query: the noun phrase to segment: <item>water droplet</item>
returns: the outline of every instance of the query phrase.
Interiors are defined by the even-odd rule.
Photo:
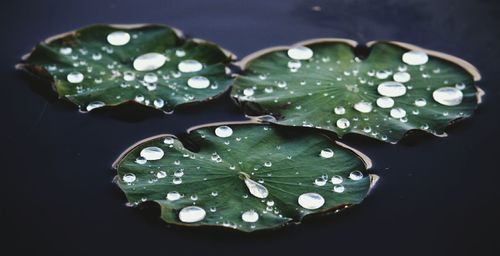
[[[206,211],[202,208],[197,206],[187,206],[182,209],[179,213],[179,217],[180,221],[187,223],[192,223],[200,221],[204,219],[206,215]]]
[[[455,88],[459,89],[460,90],[464,90],[466,87],[465,83],[457,83],[456,85],[455,83]]]
[[[164,105],[164,100],[162,99],[155,99],[153,103],[156,108],[162,108]]]
[[[326,149],[321,150],[320,155],[323,158],[330,158],[334,156],[334,152],[333,150],[329,148],[324,148]]]
[[[463,94],[462,91],[454,87],[442,87],[440,88],[435,90],[432,95],[434,100],[439,103],[446,106],[454,106],[458,105],[462,102],[463,98]]]
[[[84,77],[84,75],[82,73],[75,71],[68,73],[67,78],[68,82],[73,83],[81,83],[83,81]]]
[[[266,205],[270,207],[274,206],[275,202],[272,200],[270,200],[266,202]]]
[[[349,177],[350,179],[355,181],[359,180],[363,178],[363,173],[359,171],[352,171],[349,175]]]
[[[312,58],[313,54],[313,52],[310,48],[302,46],[297,46],[299,47],[294,47],[289,49],[287,52],[288,56],[293,59],[296,60],[306,60]]]
[[[322,186],[326,185],[327,181],[327,179],[325,179],[322,177],[315,179],[314,184],[318,186]]]
[[[218,192],[217,191],[213,191],[212,193],[211,191],[211,196],[215,197],[218,196]]]
[[[335,114],[340,115],[346,114],[345,113],[345,108],[341,106],[338,106],[334,108],[334,110]]]
[[[424,64],[428,62],[428,56],[425,52],[421,51],[408,51],[402,55],[402,61],[409,65],[420,65]]]
[[[147,147],[141,150],[140,155],[142,157],[147,160],[157,160],[161,159],[164,155],[164,153],[162,149],[158,147],[150,146],[152,147]]]
[[[164,143],[166,144],[170,144],[168,145],[174,144],[174,138],[172,137],[167,137],[164,139]]]
[[[382,79],[386,79],[392,74],[391,71],[385,70],[381,71],[377,71],[375,75],[377,77],[375,78]]]
[[[182,184],[182,179],[179,177],[175,177],[172,181],[172,183],[176,185],[181,184]]]
[[[174,176],[179,178],[183,176],[184,175],[184,171],[183,169],[179,169],[174,172]]]
[[[253,223],[258,221],[259,217],[258,213],[253,210],[251,210],[244,212],[241,216],[242,220],[246,222]]]
[[[390,116],[394,118],[402,118],[406,116],[406,111],[402,108],[392,108],[390,112]]]
[[[385,81],[387,82],[382,82],[377,88],[378,93],[384,96],[391,97],[398,97],[404,95],[406,92],[406,87],[402,84],[397,82],[391,81]]]
[[[156,177],[159,179],[165,178],[167,175],[168,174],[164,171],[159,171],[158,173],[157,171]]]
[[[197,201],[198,200],[198,196],[195,194],[193,195],[191,195],[190,199],[193,201]]]
[[[345,191],[345,187],[344,186],[339,184],[340,185],[335,185],[333,189],[334,192],[339,193],[343,193]]]
[[[156,83],[158,80],[158,76],[156,74],[152,73],[146,73],[143,78],[144,81],[148,83]]]
[[[100,53],[93,53],[92,55],[92,59],[97,61],[102,59],[102,54]]]
[[[60,48],[59,52],[64,55],[68,55],[72,53],[72,48],[68,47],[62,47],[64,48]]]
[[[372,111],[373,107],[371,102],[362,101],[355,104],[354,105],[354,109],[362,113],[368,113]]]
[[[133,65],[136,70],[141,71],[150,71],[155,70],[163,66],[165,63],[167,59],[163,54],[157,53],[151,52],[153,53],[148,53],[141,55],[134,60]]]
[[[187,82],[188,86],[195,89],[202,89],[206,88],[210,86],[210,80],[207,78],[203,76],[195,76],[190,78],[189,78]]]
[[[306,209],[310,210],[314,210],[319,208],[323,206],[325,202],[324,198],[320,195],[316,193],[304,193],[298,197],[298,202],[300,206]]]
[[[296,70],[300,68],[302,64],[301,63],[299,60],[290,60],[287,65],[289,69]]]
[[[331,180],[332,184],[341,184],[343,182],[343,178],[342,177],[338,175],[333,175],[335,176],[332,176]]]
[[[254,90],[251,88],[246,88],[243,90],[243,94],[246,96],[250,96],[254,95]]]
[[[271,167],[272,166],[272,162],[268,161],[264,163],[264,166],[267,167]]]
[[[233,133],[233,130],[228,126],[220,126],[215,129],[215,135],[222,138],[230,137]]]
[[[141,165],[146,163],[147,161],[144,157],[140,156],[138,157],[137,157],[135,161],[137,164],[141,164]]]
[[[95,101],[90,103],[86,106],[86,110],[88,111],[92,111],[91,110],[105,106],[105,103],[100,101]]]
[[[411,77],[411,75],[409,73],[405,72],[398,72],[393,75],[393,80],[400,83],[404,83],[410,81]]]
[[[345,118],[342,118],[337,120],[336,124],[338,128],[343,129],[348,128],[350,126],[350,122],[349,120]]]
[[[390,108],[394,106],[394,100],[392,98],[388,97],[379,97],[376,102],[377,106],[381,107],[382,108]]]
[[[267,188],[257,182],[254,181],[248,178],[245,178],[244,181],[251,194],[256,197],[262,199],[267,197],[268,196],[268,192]]]
[[[122,180],[127,183],[131,183],[135,181],[136,179],[136,178],[135,174],[131,173],[126,173],[128,174],[123,175]]]
[[[107,39],[108,43],[114,46],[122,46],[126,44],[130,41],[130,37],[131,38],[129,33],[122,31],[116,31],[107,35]]]
[[[166,199],[170,201],[174,201],[178,200],[182,197],[180,193],[176,191],[172,191],[172,192],[167,193]]]
[[[418,107],[422,107],[426,105],[427,103],[425,99],[423,98],[418,98],[420,99],[416,99],[414,102],[414,105]]]
[[[131,81],[135,80],[135,73],[131,71],[125,71],[123,74],[123,79],[126,81]]]
[[[191,59],[187,59],[189,60],[182,60],[178,65],[179,72],[180,71],[185,73],[196,72],[202,70],[203,66],[199,61]]]

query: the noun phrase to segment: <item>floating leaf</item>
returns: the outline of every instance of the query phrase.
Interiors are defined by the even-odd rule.
[[[231,54],[211,43],[197,39],[183,39],[179,31],[165,26],[155,25],[93,25],[72,32],[50,38],[36,46],[32,52],[24,57],[22,62],[18,67],[50,80],[54,89],[60,97],[65,97],[85,111],[105,106],[113,106],[132,101],[159,109],[169,113],[178,105],[207,100],[223,93],[230,86],[231,80],[227,73],[226,65],[231,61]]]
[[[314,127],[335,132],[340,137],[348,133],[357,133],[396,144],[410,129],[420,129],[436,135],[445,135],[444,130],[451,122],[471,115],[480,101],[481,90],[474,86],[474,81],[480,80],[480,75],[472,65],[455,57],[397,42],[372,42],[368,44],[370,52],[366,58],[357,55],[356,42],[338,39],[323,39],[303,42],[290,47],[276,47],[254,53],[241,61],[243,73],[236,78],[232,91],[232,95],[249,115],[274,115],[276,124]]]
[[[304,216],[315,213],[336,211],[361,202],[369,191],[372,176],[366,172],[371,163],[358,152],[332,141],[325,136],[315,133],[298,133],[268,124],[244,123],[231,123],[196,127],[189,131],[189,141],[199,149],[194,151],[185,147],[183,143],[172,135],[162,135],[139,142],[124,153],[114,165],[118,174],[115,180],[127,197],[130,205],[134,206],[147,201],[152,201],[161,205],[161,218],[168,223],[195,226],[201,225],[231,227],[245,232],[279,227],[291,223],[298,223]]]

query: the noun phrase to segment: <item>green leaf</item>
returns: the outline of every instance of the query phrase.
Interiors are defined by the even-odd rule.
[[[157,203],[161,206],[161,218],[168,223],[193,226],[220,226],[234,228],[246,232],[280,227],[292,223],[298,223],[305,215],[337,211],[361,202],[369,192],[372,176],[366,173],[371,161],[359,153],[320,134],[290,131],[268,124],[258,124],[253,122],[217,124],[192,128],[189,132],[188,141],[198,149],[196,151],[186,148],[182,141],[171,135],[161,135],[139,142],[124,153],[114,164],[117,174],[115,181],[125,194],[131,207],[150,200]]]
[[[481,89],[474,87],[474,81],[480,80],[480,75],[471,64],[452,56],[416,47],[408,44],[395,42],[372,42],[368,44],[370,52],[366,59],[357,56],[356,42],[340,39],[322,39],[303,42],[290,47],[276,47],[257,52],[243,59],[240,64],[244,72],[235,79],[231,94],[250,116],[272,115],[276,118],[275,123],[284,125],[313,127],[333,131],[340,137],[348,133],[357,133],[396,144],[409,130],[418,129],[437,135],[445,135],[444,130],[451,122],[471,115],[480,101]]]
[[[231,83],[226,67],[233,56],[216,45],[199,39],[184,39],[179,31],[165,26],[157,25],[92,25],[78,30],[53,37],[37,45],[31,53],[23,57],[22,63],[17,67],[51,80],[54,89],[60,97],[64,97],[79,106],[82,111],[89,111],[98,107],[118,105],[127,102],[135,102],[162,110],[169,114],[178,105],[208,100],[225,92]]]

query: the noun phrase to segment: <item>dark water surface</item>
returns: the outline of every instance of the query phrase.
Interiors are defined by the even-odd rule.
[[[97,0],[75,1],[46,1],[2,1],[0,20],[2,37],[1,57],[2,115],[0,187],[2,194],[1,212],[2,251],[12,251],[4,255],[168,255],[229,253],[234,255],[289,254],[315,255],[321,253],[349,255],[499,255],[500,173],[498,163],[500,92],[498,85],[500,81],[500,31],[496,25],[500,20],[500,1],[426,1],[422,0],[330,1],[213,0],[209,1],[111,1]],[[408,42],[459,56],[476,65],[484,77],[479,84],[488,94],[474,117],[449,128],[449,138],[439,138],[420,133],[404,140],[401,144],[391,145],[358,136],[348,136],[342,141],[359,149],[374,159],[374,172],[383,177],[378,187],[362,204],[338,215],[311,219],[300,225],[272,232],[246,234],[216,229],[191,229],[168,227],[158,218],[159,212],[154,208],[137,209],[125,208],[125,197],[111,181],[114,175],[110,168],[112,161],[128,146],[140,139],[160,133],[182,134],[188,127],[209,122],[245,119],[227,96],[205,105],[184,108],[169,116],[133,108],[121,108],[115,111],[100,110],[89,114],[79,114],[74,106],[57,99],[46,84],[14,69],[14,64],[37,42],[49,36],[97,22],[106,23],[164,23],[180,28],[190,35],[214,41],[242,57],[261,48],[292,43],[301,40],[320,37],[344,37],[364,42],[377,39],[390,39]],[[312,6],[320,6],[322,11],[312,11]]]

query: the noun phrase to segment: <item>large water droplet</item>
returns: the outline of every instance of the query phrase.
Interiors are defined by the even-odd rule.
[[[222,138],[230,137],[233,133],[233,130],[228,126],[220,126],[215,129],[215,135]]]
[[[167,59],[163,54],[157,53],[151,52],[153,53],[148,53],[141,55],[134,60],[133,65],[136,70],[141,71],[150,71],[155,70],[163,66],[165,63]]]
[[[202,70],[203,66],[199,61],[191,59],[187,59],[189,60],[182,60],[178,65],[179,72],[180,71],[185,73],[196,72]]]
[[[434,100],[439,103],[446,106],[454,106],[458,105],[462,102],[463,98],[463,94],[462,91],[454,87],[442,87],[440,88],[435,90],[432,95]]]
[[[135,181],[136,179],[136,178],[135,174],[131,173],[126,173],[128,174],[123,175],[122,180],[127,183],[131,183]]]
[[[310,48],[302,46],[297,46],[299,47],[294,47],[289,49],[287,52],[288,56],[293,59],[296,60],[306,60],[312,58],[313,54],[313,52]]]
[[[300,206],[306,209],[310,210],[314,210],[319,208],[323,206],[325,202],[324,198],[320,195],[316,193],[304,193],[298,197],[298,202]]]
[[[190,78],[189,78],[187,82],[188,86],[195,89],[202,89],[206,88],[210,86],[210,80],[207,78],[203,76],[195,76]]]
[[[126,44],[130,41],[130,37],[131,38],[129,33],[122,31],[116,31],[107,35],[107,40],[109,44],[116,46],[121,46]]]
[[[411,51],[404,53],[402,56],[402,61],[409,65],[420,65],[424,64],[428,62],[428,56],[425,52],[421,51]]]
[[[402,84],[397,82],[391,81],[385,81],[387,82],[382,82],[377,88],[378,93],[384,96],[391,97],[398,97],[404,95],[406,92],[406,87]]]
[[[334,152],[333,150],[329,148],[324,148],[326,149],[321,150],[320,155],[323,158],[330,158],[334,156]]]
[[[179,213],[179,217],[180,221],[187,223],[192,223],[200,221],[204,219],[206,215],[206,211],[202,208],[197,206],[187,206],[182,209]]]
[[[253,223],[258,221],[259,217],[258,213],[253,210],[251,210],[244,212],[241,216],[242,220],[246,222]]]
[[[398,72],[393,75],[393,80],[397,82],[404,83],[410,81],[411,77],[411,75],[409,73],[405,72]]]
[[[245,178],[245,183],[251,194],[256,197],[262,199],[267,197],[268,196],[268,192],[267,188],[263,186],[263,185],[248,178]]]
[[[376,102],[377,106],[381,107],[382,108],[390,108],[394,106],[394,100],[392,98],[388,97],[379,97]]]
[[[350,126],[350,122],[349,120],[345,118],[342,118],[337,120],[336,124],[338,128],[343,129],[348,128]]]
[[[371,102],[362,101],[355,104],[354,105],[354,109],[362,113],[368,113],[372,111],[373,107]]]
[[[141,150],[140,155],[142,157],[146,159],[147,160],[157,160],[161,159],[164,155],[164,153],[162,149],[161,148],[152,146],[153,147],[147,147]]]
[[[181,198],[181,194],[180,193],[176,191],[172,191],[172,192],[167,193],[166,199],[170,201],[175,201],[180,199]]]
[[[390,112],[390,116],[394,118],[402,118],[406,116],[406,111],[402,108],[392,108]]]
[[[86,110],[88,111],[92,111],[91,110],[105,106],[105,103],[100,101],[95,101],[90,103],[86,106]]]
[[[84,77],[84,75],[82,73],[75,71],[68,73],[67,78],[68,82],[73,83],[81,83],[83,81]]]

